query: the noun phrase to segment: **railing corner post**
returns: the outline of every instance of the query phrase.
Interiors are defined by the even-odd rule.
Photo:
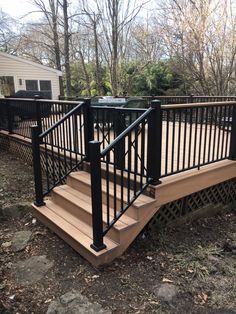
[[[147,173],[148,171],[148,176],[151,180],[150,179],[150,184],[155,185],[157,185],[161,183],[160,179],[161,175],[161,156],[162,134],[162,122],[161,101],[159,100],[154,100],[151,102],[151,106],[153,109],[148,120],[148,166]]]
[[[85,145],[85,149],[86,161],[90,161],[90,155],[89,142],[94,140],[94,125],[93,118],[91,110],[91,100],[92,99],[88,98],[86,100],[85,98],[84,115],[84,127]]]
[[[39,127],[37,125],[33,125],[32,127],[31,125],[32,142],[32,146],[33,164],[34,177],[35,187],[35,191],[36,199],[34,204],[37,206],[41,206],[45,205],[44,201],[43,200],[43,196],[42,177],[41,167],[40,154],[40,138],[39,140],[40,131]]]
[[[98,252],[107,247],[103,241],[103,229],[102,206],[102,200],[101,177],[101,159],[100,146],[100,142],[96,141],[90,141],[89,144],[90,163],[91,183],[92,207],[92,216],[93,238],[93,244],[91,244],[91,248]]]
[[[236,160],[236,105],[233,106],[232,120],[231,135],[230,142],[230,146],[229,159],[232,160]]]

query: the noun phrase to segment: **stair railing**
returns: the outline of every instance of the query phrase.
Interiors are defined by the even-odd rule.
[[[32,141],[33,163],[35,183],[36,200],[35,204],[38,206],[42,206],[44,204],[43,199],[56,186],[65,182],[65,178],[74,170],[79,168],[83,161],[87,159],[89,154],[88,149],[88,144],[92,139],[92,132],[88,132],[91,130],[89,119],[89,107],[90,103],[89,100],[82,103],[80,103],[70,111],[46,131],[42,133],[39,125],[35,125],[31,127],[32,131]],[[44,172],[42,169],[43,166]]]
[[[90,150],[91,183],[92,205],[93,235],[93,243],[91,246],[94,250],[99,251],[105,248],[103,239],[106,234],[128,209],[150,184],[156,185],[160,183],[161,136],[161,107],[159,101],[153,101],[150,108],[145,111],[140,117],[129,126],[109,145],[104,150],[100,151],[101,142],[97,141],[93,141],[89,142]],[[102,175],[105,179],[105,194],[102,190]]]

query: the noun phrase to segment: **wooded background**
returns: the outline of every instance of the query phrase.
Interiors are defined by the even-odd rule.
[[[71,2],[67,0],[30,0],[35,7],[35,11],[27,13],[33,17],[26,22],[24,18],[15,19],[4,12],[0,10],[0,50],[12,54],[25,57],[34,61],[63,71],[64,75],[61,81],[61,94],[90,96],[99,95],[182,95],[186,94],[211,95],[230,95],[235,94],[236,78],[236,5],[234,0],[158,0],[154,1],[142,0],[125,1],[119,0],[80,0]],[[33,19],[35,12],[40,13],[40,18]]]

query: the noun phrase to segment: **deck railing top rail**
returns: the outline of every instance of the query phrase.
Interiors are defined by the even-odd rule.
[[[193,103],[175,104],[169,104],[161,105],[162,109],[171,109],[180,108],[191,108],[202,107],[219,106],[232,105],[236,105],[236,101],[218,101],[216,102],[205,102],[199,103],[201,102]]]

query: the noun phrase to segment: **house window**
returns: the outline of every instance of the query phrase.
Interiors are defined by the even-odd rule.
[[[46,98],[50,99],[52,98],[52,94],[51,81],[47,80],[41,80],[39,81],[40,91],[43,91],[46,97]]]
[[[26,90],[33,91],[37,91],[38,89],[38,81],[36,80],[27,80],[25,81],[26,85]]]
[[[45,98],[50,99],[52,98],[52,94],[51,81],[49,80],[27,80],[25,81],[26,85],[26,90],[31,91],[42,91],[44,95]]]

